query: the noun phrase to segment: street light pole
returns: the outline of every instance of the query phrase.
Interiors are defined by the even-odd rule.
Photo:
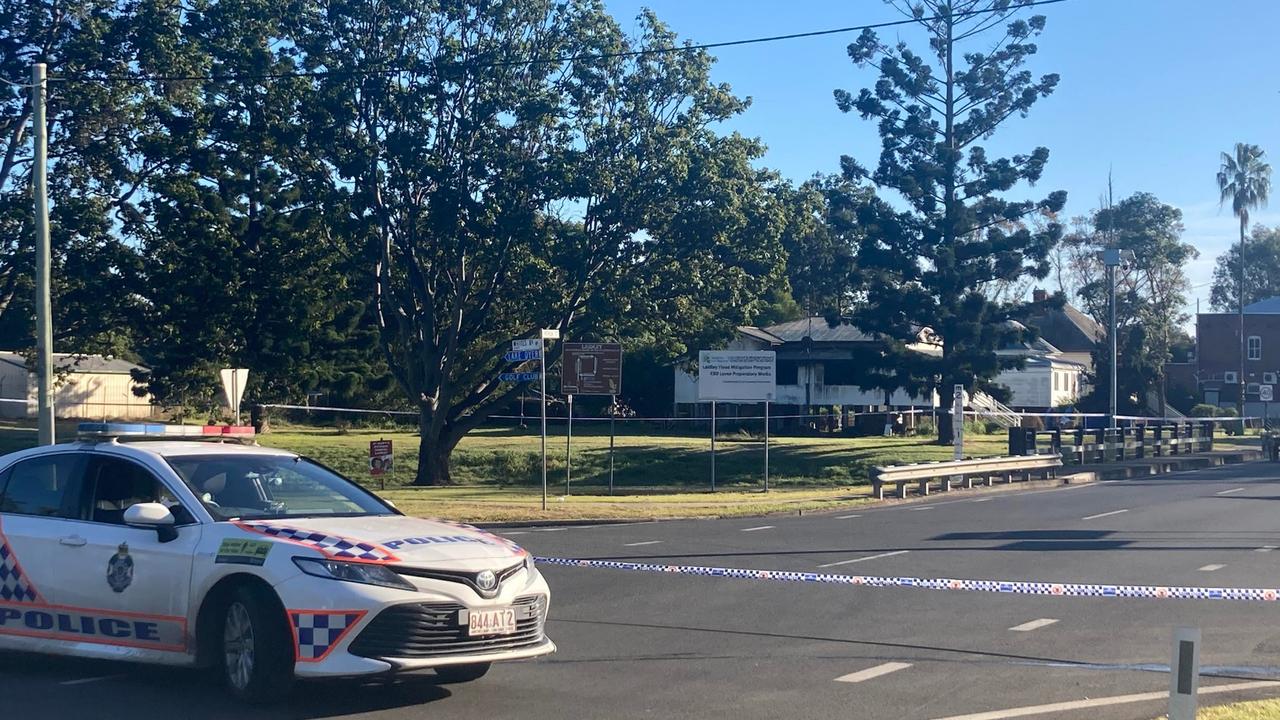
[[[47,172],[46,66],[43,62],[32,65],[33,142],[34,146],[33,187],[36,235],[36,317],[38,406],[37,410],[38,440],[39,445],[52,445],[55,441],[54,412],[52,401],[52,348],[50,274],[51,255],[48,219]]]
[[[1117,372],[1118,360],[1116,307],[1116,271],[1117,265],[1108,262],[1107,267],[1109,294],[1109,324],[1110,366],[1110,386],[1109,409],[1110,427],[1117,428],[1118,402]]]
[[[1116,270],[1127,262],[1135,259],[1134,251],[1115,248],[1108,248],[1098,253],[1098,258],[1105,264],[1109,294],[1109,331],[1110,359],[1110,383],[1109,420],[1111,429],[1118,427],[1117,417],[1118,413],[1118,378],[1117,324],[1116,309],[1117,303]]]

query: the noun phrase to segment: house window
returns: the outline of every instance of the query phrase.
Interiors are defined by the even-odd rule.
[[[829,360],[824,363],[824,384],[838,386],[856,386],[864,379],[861,375],[862,368],[854,360]]]
[[[1259,336],[1249,336],[1247,339],[1247,358],[1250,360],[1262,360],[1262,338]]]
[[[1053,387],[1054,391],[1060,391],[1060,374],[1056,372],[1053,372]]]
[[[798,362],[794,360],[778,360],[776,366],[776,385],[798,385]]]

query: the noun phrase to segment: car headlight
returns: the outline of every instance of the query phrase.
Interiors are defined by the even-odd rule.
[[[384,566],[370,563],[346,562],[304,557],[292,557],[293,561],[302,572],[312,576],[336,580],[409,590],[416,590],[414,586],[398,574]]]

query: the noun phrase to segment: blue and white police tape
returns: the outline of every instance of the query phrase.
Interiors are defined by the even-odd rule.
[[[1280,588],[1227,588],[1068,583],[873,576],[860,576],[804,572],[676,565],[548,557],[535,557],[535,562],[550,565],[757,580],[863,586],[881,588],[894,587],[936,590],[968,591],[1065,597],[1098,597],[1144,599],[1224,600],[1260,602],[1274,602],[1280,599]]]

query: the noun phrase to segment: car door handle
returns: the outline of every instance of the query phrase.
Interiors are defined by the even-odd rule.
[[[59,543],[64,545],[76,547],[84,546],[87,542],[85,538],[73,535],[59,538]]]

